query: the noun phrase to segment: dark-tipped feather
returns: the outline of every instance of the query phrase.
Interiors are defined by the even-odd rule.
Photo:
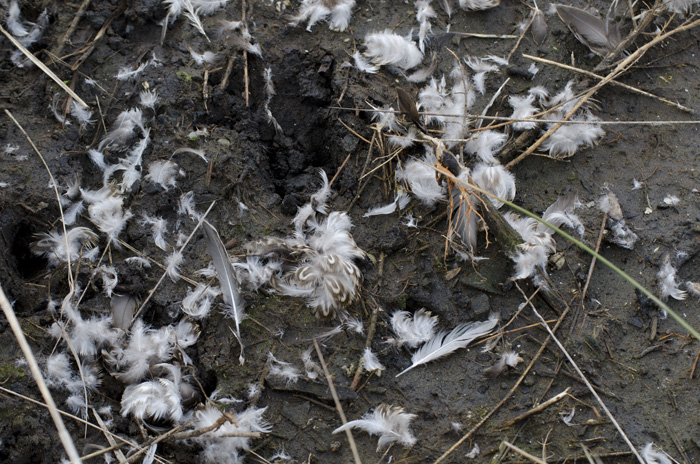
[[[220,282],[224,301],[230,308],[230,315],[234,319],[236,326],[236,330],[232,331],[236,337],[241,347],[241,353],[239,360],[242,365],[245,360],[243,354],[244,346],[242,342],[240,331],[240,325],[245,316],[244,311],[244,302],[241,297],[238,290],[239,285],[230,262],[224,245],[217,230],[207,221],[203,221],[202,227],[205,233],[207,240],[207,248],[213,259],[218,278]]]
[[[406,92],[402,88],[397,88],[398,99],[399,107],[399,111],[406,115],[410,121],[414,123],[423,133],[426,133],[426,130],[421,122],[419,114],[417,110],[416,104],[413,98]]]

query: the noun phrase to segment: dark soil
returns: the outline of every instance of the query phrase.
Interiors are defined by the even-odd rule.
[[[529,309],[523,309],[503,339],[526,361],[493,380],[481,375],[499,356],[476,345],[395,378],[410,362],[410,351],[394,351],[383,342],[391,335],[390,315],[395,311],[425,308],[439,317],[440,330],[487,317],[494,310],[507,322],[524,299],[511,281],[512,265],[495,240],[487,246],[482,232],[477,254],[490,260],[474,265],[456,259],[451,249],[445,254],[446,203],[428,209],[414,200],[407,211],[418,219],[418,229],[405,227],[399,214],[363,218],[367,209],[393,201],[394,161],[362,180],[372,132],[368,104],[393,105],[398,85],[415,97],[420,89],[386,68],[372,76],[344,66],[367,33],[388,28],[404,34],[417,27],[413,2],[358,0],[349,30],[337,33],[321,22],[308,31],[287,25],[299,2],[249,0],[245,18],[263,56],[244,53],[214,35],[218,19],[241,20],[240,0],[204,20],[211,44],[181,17],[170,26],[162,46],[160,24],[167,11],[160,1],[91,1],[56,61],[51,61],[80,4],[36,0],[22,2],[22,15],[32,21],[46,6],[52,13],[47,32],[31,49],[88,103],[99,121],[86,128],[58,123],[49,107],[55,97],[61,108],[66,94],[37,68],[17,68],[8,60],[15,47],[5,39],[0,50],[0,103],[16,117],[41,152],[58,183],[64,186],[77,177],[85,188],[101,188],[102,174],[86,155],[121,111],[135,106],[145,85],[159,93],[156,110],[145,110],[152,136],[142,164],[169,157],[180,146],[204,150],[213,165],[185,152],[173,158],[186,174],[167,192],[142,179],[123,199],[135,216],[119,238],[160,263],[168,254],[157,248],[138,218],[147,213],[185,224],[187,235],[195,224],[176,213],[181,194],[193,191],[200,212],[217,202],[207,219],[218,228],[232,255],[243,256],[247,241],[292,233],[291,218],[319,186],[319,168],[334,177],[331,210],[348,211],[354,222],[353,237],[369,257],[359,264],[365,277],[360,297],[347,309],[368,327],[376,310],[376,331],[370,345],[387,368],[382,377],[364,374],[354,392],[349,389],[367,337],[346,330],[321,346],[349,421],[385,402],[417,415],[411,427],[418,443],[410,449],[395,444],[386,454],[376,453],[376,438],[354,431],[362,462],[432,463],[489,412],[511,389],[548,336]],[[548,269],[553,291],[536,295],[532,301],[549,322],[570,308],[557,334],[636,447],[653,441],[681,463],[700,462],[697,343],[674,321],[639,299],[633,288],[598,262],[584,301],[580,299],[592,258],[560,238],[563,267]],[[532,155],[513,168],[517,181],[516,203],[538,214],[564,193],[575,190],[584,206],[578,211],[587,228],[582,241],[595,248],[604,215],[592,205],[606,186],[618,196],[628,224],[641,238],[632,251],[602,241],[601,253],[652,291],[665,254],[687,253],[678,260],[680,282],[700,280],[699,138],[697,125],[610,125],[599,144],[562,161]],[[241,327],[247,345],[245,365],[238,364],[239,347],[220,310],[201,322],[200,340],[188,351],[204,389],[244,399],[250,383],[264,387],[256,406],[264,407],[273,432],[256,441],[245,462],[257,462],[283,448],[296,462],[351,463],[352,455],[344,434],[331,434],[341,423],[323,379],[289,385],[265,378],[268,352],[301,368],[300,353],[312,346],[310,339],[338,323],[314,317],[302,300],[262,292],[244,294],[250,317]],[[493,458],[504,440],[540,457],[545,443],[547,462],[585,462],[584,447],[604,462],[636,462],[619,434],[556,346],[550,342],[512,397],[444,462],[465,462],[464,455],[478,443],[483,463]],[[66,268],[47,269],[47,262],[29,252],[34,235],[60,227],[58,206],[46,170],[18,128],[4,113],[0,119],[0,144],[20,148],[0,154],[0,281],[40,362],[62,345],[46,332],[54,320],[47,308],[50,299],[61,301],[67,291]],[[698,30],[690,30],[651,50],[621,81],[699,110]],[[0,395],[0,462],[58,463],[65,455],[46,409],[4,392]],[[525,70],[532,64],[520,55],[524,52],[591,70],[600,60],[575,38],[556,16],[548,16],[549,36],[540,48],[527,35],[508,66]],[[597,93],[595,114],[603,120],[690,120],[693,116],[652,99],[609,86]],[[528,17],[531,9],[521,2],[503,0],[500,6],[484,12],[453,11],[450,31],[519,35],[516,24]],[[41,397],[5,318],[0,318],[0,383],[3,388],[36,399]],[[165,279],[145,309],[144,320],[157,328],[175,321],[189,284]],[[438,77],[454,65],[447,47],[460,56],[508,55],[515,42],[511,39],[449,39],[439,55]],[[491,114],[510,115],[506,98],[537,84],[556,92],[577,75],[542,64],[534,81],[514,74]],[[123,386],[105,372],[91,406],[112,406],[115,433],[145,442],[135,422],[119,415]],[[139,271],[122,263],[134,252],[114,247],[106,258],[119,269],[120,284],[145,297],[163,273],[158,267]],[[78,277],[86,291],[79,309],[86,314],[109,314],[109,302],[87,268]],[[67,427],[82,455],[108,445],[102,433],[66,418]],[[201,449],[192,444],[165,440],[158,445],[157,456],[172,463],[198,462]],[[199,281],[195,271],[209,264],[204,235],[198,233],[187,247],[181,274]],[[263,71],[271,67],[276,91],[269,107],[283,130],[278,134],[266,118]],[[504,423],[568,388],[571,396],[512,426]],[[147,61],[155,53],[162,66],[150,66],[133,81],[116,81],[117,70]],[[697,299],[669,302],[693,327],[700,328]],[[222,59],[207,72],[192,59],[188,49],[216,51]],[[494,74],[474,107],[479,113],[507,76]],[[443,32],[449,19],[436,1],[433,31]],[[374,146],[368,167],[378,166],[387,154]],[[668,208],[662,203],[667,194],[679,197],[680,205]],[[498,462],[523,462],[526,458],[510,452]],[[190,139],[189,132],[206,127],[210,135]],[[64,392],[53,392],[59,408],[66,409]],[[577,411],[569,427],[560,419],[575,407]],[[91,45],[95,46],[75,71],[70,69]],[[518,283],[529,296],[536,289],[528,282]],[[633,178],[646,183],[643,189],[631,191]],[[96,33],[111,18],[103,37],[93,42]],[[569,0],[576,7],[589,7],[589,1]],[[400,156],[423,155],[421,147]],[[85,76],[95,80],[100,87],[86,85]],[[76,224],[91,227],[86,215]],[[578,80],[582,90],[595,82]],[[222,87],[229,61],[232,69]]]

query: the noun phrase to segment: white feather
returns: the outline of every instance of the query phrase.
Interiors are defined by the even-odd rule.
[[[121,414],[125,417],[129,415],[141,420],[148,419],[156,420],[156,421],[165,419],[174,422],[178,422],[182,417],[183,413],[180,394],[179,387],[176,383],[168,379],[158,378],[160,379],[127,386],[123,394],[121,404]]]
[[[462,9],[467,10],[484,10],[496,7],[500,4],[500,0],[459,0],[459,4]]]
[[[166,191],[168,191],[170,187],[176,186],[177,182],[177,177],[179,173],[179,166],[174,162],[167,160],[157,160],[150,163],[146,179],[161,186]]]
[[[120,113],[111,127],[110,132],[105,135],[98,146],[98,151],[102,151],[104,147],[109,147],[113,145],[123,145],[133,137],[135,128],[139,127],[143,132],[144,128],[143,115],[141,110],[137,108],[133,108]]]
[[[435,178],[435,172],[430,166],[435,163],[434,155],[425,158],[421,161],[414,159],[409,160],[404,166],[403,170],[397,169],[397,179],[404,179],[407,183],[410,190],[421,202],[430,207],[434,206],[437,201],[444,199],[444,190],[442,186],[438,184]]]
[[[85,227],[77,227],[67,230],[65,237],[62,232],[54,231],[54,232],[38,234],[36,237],[41,239],[32,244],[32,253],[39,256],[43,256],[48,259],[50,266],[57,266],[62,263],[66,263],[69,257],[71,262],[77,261],[83,252],[92,248],[97,240],[97,236],[89,229]]]
[[[210,51],[206,51],[201,54],[196,52],[192,49],[189,49],[191,55],[195,62],[198,66],[202,66],[204,64],[214,64],[218,60],[218,56],[214,53]]]
[[[88,152],[88,156],[93,163],[101,170],[104,171],[107,167],[105,163],[103,153],[99,151],[91,148]]]
[[[186,214],[192,219],[198,221],[201,217],[201,213],[197,213],[194,198],[194,192],[190,191],[183,194],[180,198],[178,205],[178,214],[181,215]]]
[[[385,368],[379,361],[375,353],[372,352],[371,348],[366,347],[363,353],[362,362],[363,360],[363,366],[366,371],[375,373],[380,378]]]
[[[391,319],[392,329],[397,338],[389,338],[386,342],[399,348],[405,345],[411,348],[415,348],[433,338],[436,332],[435,330],[438,320],[437,316],[432,316],[430,312],[424,309],[420,309],[413,315],[407,311],[397,311],[393,314]]]
[[[95,270],[95,274],[99,272],[103,283],[103,291],[107,297],[111,297],[112,293],[118,282],[118,275],[114,266],[101,265]]]
[[[447,355],[458,349],[466,347],[473,340],[489,333],[495,328],[498,323],[498,319],[490,319],[486,321],[463,324],[458,326],[450,332],[442,332],[426,343],[412,355],[412,365],[398,374],[397,377],[420,365],[427,363]]]
[[[537,113],[538,109],[533,104],[535,100],[535,96],[531,94],[527,96],[511,96],[509,99],[509,103],[513,109],[512,118],[517,119],[527,119]],[[532,129],[536,127],[537,123],[535,121],[531,122],[517,122],[513,124],[513,128],[519,131]]]
[[[146,62],[139,65],[138,67],[134,68],[131,66],[126,66],[119,69],[117,75],[115,76],[117,80],[121,81],[130,80],[134,79],[147,68],[150,63]]]
[[[591,124],[565,124],[560,127],[542,144],[542,148],[549,151],[550,155],[568,157],[573,155],[583,145],[594,146],[597,142],[605,133],[603,129],[599,125],[593,124],[598,119],[590,115],[584,116],[575,116],[570,119],[573,121],[591,121]],[[555,123],[550,123],[547,125],[548,129],[553,127]]]
[[[353,55],[354,63],[355,61],[355,66],[358,70],[372,74],[378,72],[380,68],[372,64],[367,60],[364,57],[358,50]]]
[[[285,381],[288,386],[297,382],[301,372],[295,367],[289,363],[278,360],[270,351],[268,354],[268,360],[270,367],[269,372],[269,376],[279,378]]]
[[[203,319],[207,317],[211,309],[213,299],[221,293],[219,289],[215,287],[206,286],[202,284],[198,284],[194,289],[188,289],[187,295],[185,297],[182,301],[182,309],[187,315],[195,319]]]
[[[484,163],[479,163],[473,168],[472,177],[479,187],[495,195],[500,198],[511,201],[515,198],[516,189],[514,176],[501,165],[491,166]],[[499,200],[489,197],[489,199],[496,208],[500,208],[502,204]]]
[[[158,99],[158,95],[156,91],[144,90],[139,93],[140,105],[145,108],[149,108],[154,109]]]
[[[406,192],[401,189],[397,194],[393,202],[388,205],[372,208],[362,216],[367,217],[378,215],[384,215],[391,214],[397,210],[395,209],[403,210],[407,204],[410,198]]]
[[[494,155],[498,153],[504,146],[508,138],[505,134],[491,130],[487,130],[480,133],[480,135],[474,139],[470,140],[466,143],[466,149],[472,153],[476,154],[484,163],[495,164],[499,164],[499,162]]]
[[[419,24],[419,48],[421,52],[424,52],[425,44],[425,40],[428,34],[432,32],[430,21],[433,18],[437,16],[434,10],[430,4],[430,0],[419,0],[415,2],[416,12],[416,18]]]
[[[422,62],[423,55],[414,42],[404,37],[387,30],[388,31],[367,34],[365,38],[365,46],[368,48],[365,54],[376,66],[393,65],[403,70],[414,68]]]
[[[331,9],[331,14],[329,28],[336,31],[345,31],[349,24],[352,14],[352,10],[355,5],[355,0],[336,0],[334,5]]]
[[[180,267],[184,259],[183,255],[178,249],[166,257],[166,273],[170,279],[174,282],[178,281],[180,277]]]
[[[641,451],[641,455],[644,460],[646,464],[672,464],[672,461],[667,454],[663,451],[654,446],[655,445],[651,442],[647,443]]]
[[[64,223],[66,226],[73,225],[76,221],[78,217],[85,209],[83,200],[75,203],[73,203],[69,208],[64,211]]]
[[[416,440],[410,430],[410,422],[417,417],[417,415],[405,413],[403,408],[381,404],[371,413],[364,414],[361,419],[350,421],[333,431],[334,434],[355,428],[363,430],[370,434],[379,436],[377,451],[383,450],[391,443],[397,442],[405,446],[409,447],[415,444]]]
[[[127,222],[134,215],[128,210],[124,211],[122,208],[122,198],[119,196],[111,196],[102,201],[91,204],[88,208],[88,212],[91,220],[98,228],[101,232],[105,233],[112,242],[115,247],[120,248],[118,241],[118,237],[125,227]]]
[[[677,300],[684,300],[687,296],[687,292],[680,289],[680,285],[676,278],[677,271],[672,265],[668,256],[668,255],[664,258],[664,262],[657,274],[657,280],[661,298],[663,301],[667,301],[669,296]]]
[[[12,0],[7,11],[6,18],[6,24],[8,29],[11,34],[17,38],[25,37],[30,33],[26,26],[22,23],[21,18],[21,12],[17,0]]]
[[[152,225],[152,236],[156,245],[161,249],[165,251],[167,250],[167,243],[165,240],[164,235],[167,230],[167,222],[164,218],[156,217],[152,217],[148,215],[144,215],[142,221],[144,225]]]
[[[83,129],[88,125],[94,124],[94,120],[90,118],[92,118],[92,113],[89,109],[84,107],[73,100],[71,106],[71,115],[77,119]]]
[[[272,430],[271,426],[264,420],[263,415],[266,408],[259,408],[251,407],[239,413],[230,411],[226,413],[233,417],[234,421],[226,420],[218,427],[212,427],[222,418],[222,413],[215,405],[207,404],[204,408],[197,410],[188,424],[195,430],[210,430],[192,439],[203,448],[202,455],[205,461],[212,463],[240,463],[243,458],[240,454],[240,450],[250,450],[252,439],[249,434],[256,433],[267,433]]]

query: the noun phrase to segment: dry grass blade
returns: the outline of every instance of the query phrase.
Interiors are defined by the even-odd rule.
[[[342,423],[345,426],[348,422],[339,399],[331,376],[326,365],[325,361],[317,341],[315,337],[312,340],[318,357],[327,381],[339,415]],[[345,431],[351,448],[355,464],[362,464],[357,447],[350,429],[346,429]]]
[[[546,462],[529,453],[506,441],[503,441],[502,444],[506,447],[537,464],[546,464]]]
[[[32,53],[28,50],[11,35],[0,25],[0,30],[19,50],[56,83],[83,107],[88,108],[88,105],[52,71]]]
[[[51,394],[43,378],[37,362],[27,341],[14,311],[3,290],[2,286],[0,286],[0,304],[27,362],[31,372],[45,401],[50,414],[58,432],[59,437],[72,463],[81,463],[80,457],[74,444],[59,414],[58,410]]]

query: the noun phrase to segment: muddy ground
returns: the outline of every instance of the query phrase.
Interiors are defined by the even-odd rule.
[[[145,111],[152,138],[143,162],[168,158],[180,146],[205,150],[211,165],[188,153],[173,157],[185,173],[168,191],[142,180],[125,196],[124,203],[135,215],[119,238],[158,262],[166,258],[137,219],[143,214],[158,215],[191,231],[195,223],[176,214],[180,195],[193,190],[199,211],[217,201],[208,218],[219,230],[232,255],[244,255],[244,243],[271,235],[284,236],[292,232],[291,219],[319,185],[318,168],[335,177],[330,205],[333,210],[350,210],[355,241],[370,256],[359,265],[364,275],[361,295],[348,309],[365,323],[365,335],[347,331],[325,341],[322,348],[350,421],[383,403],[400,406],[417,417],[410,426],[418,442],[410,449],[395,444],[385,454],[376,452],[376,438],[354,431],[362,462],[432,463],[501,401],[542,346],[547,334],[537,323],[529,308],[520,312],[504,339],[526,362],[492,380],[481,375],[499,356],[472,347],[394,378],[411,363],[408,350],[394,351],[383,342],[391,336],[390,317],[393,311],[427,309],[439,317],[442,330],[498,312],[507,322],[524,299],[509,279],[513,267],[495,241],[485,248],[482,232],[478,254],[491,258],[473,267],[445,251],[446,203],[428,209],[414,200],[404,213],[363,218],[366,209],[393,201],[394,162],[360,180],[364,166],[377,167],[386,157],[375,146],[367,162],[372,129],[369,113],[345,109],[394,104],[397,85],[416,96],[420,88],[386,69],[372,75],[344,66],[366,33],[387,28],[404,34],[417,27],[413,2],[359,0],[347,32],[332,31],[322,22],[310,31],[287,24],[299,2],[248,1],[246,20],[263,56],[244,53],[214,35],[217,19],[242,20],[240,0],[204,20],[211,44],[182,18],[170,26],[163,45],[159,45],[165,9],[157,0],[90,2],[51,68],[88,102],[99,120],[91,127],[62,126],[49,110],[52,101],[65,102],[65,94],[37,68],[17,68],[8,59],[15,48],[5,39],[0,50],[0,103],[15,116],[39,149],[62,187],[77,176],[84,188],[100,188],[102,174],[86,155],[120,112],[138,104],[138,94],[146,85],[160,95],[156,109]],[[699,346],[679,325],[639,299],[633,288],[598,263],[584,302],[580,298],[592,259],[565,241],[558,240],[564,266],[547,270],[558,297],[539,294],[532,302],[552,322],[569,306],[558,334],[636,448],[652,441],[680,462],[700,462],[698,373],[693,369]],[[564,162],[533,155],[514,167],[518,204],[539,214],[563,193],[576,190],[584,206],[578,211],[586,227],[582,241],[595,247],[604,215],[592,205],[606,185],[618,196],[629,225],[641,238],[632,251],[602,241],[601,253],[653,291],[664,255],[680,253],[679,281],[700,280],[698,127],[692,125],[608,126],[598,146],[581,150]],[[349,463],[353,459],[344,434],[330,434],[341,423],[324,381],[291,384],[265,379],[267,353],[301,367],[300,354],[311,346],[310,338],[335,326],[337,321],[316,319],[301,300],[262,292],[244,294],[250,319],[241,328],[248,346],[245,366],[238,363],[239,347],[219,310],[201,323],[201,339],[188,351],[204,389],[244,399],[251,382],[264,387],[256,406],[264,407],[273,431],[255,442],[245,462],[260,462],[282,449],[296,462]],[[444,462],[461,462],[476,443],[482,452],[475,462],[490,462],[504,440],[540,457],[545,442],[547,462],[585,462],[584,448],[603,462],[635,462],[623,440],[555,345],[549,344],[512,397]],[[43,164],[5,113],[0,118],[0,141],[19,149],[0,155],[1,281],[40,363],[58,346],[46,331],[54,320],[47,308],[48,299],[61,300],[67,291],[65,268],[47,269],[47,261],[30,254],[34,234],[57,229],[59,209]],[[621,81],[699,110],[698,30],[690,30],[652,49]],[[46,409],[4,392],[0,397],[0,461],[18,463],[58,462],[65,456]],[[601,60],[580,44],[556,16],[547,16],[549,36],[539,48],[526,35],[508,68],[522,71],[531,65],[522,52],[591,70]],[[438,5],[433,29],[494,34],[520,34],[515,26],[531,13],[523,2],[503,0],[500,6],[484,12],[454,11],[450,19]],[[603,120],[691,120],[694,116],[652,99],[607,86],[596,95],[596,114]],[[34,20],[46,6],[52,18],[42,40],[31,49],[45,62],[51,62],[80,5],[76,2],[25,1],[21,3],[23,17]],[[39,394],[5,319],[0,317],[0,383],[3,388],[37,399]],[[143,319],[157,328],[174,321],[189,284],[165,279],[146,308]],[[557,92],[575,74],[543,64],[533,81],[515,72],[491,113],[510,114],[504,99],[537,84]],[[145,442],[133,420],[119,416],[122,385],[104,372],[101,387],[91,398],[91,406],[113,406],[115,433]],[[119,270],[120,283],[144,298],[163,273],[157,268],[137,271],[122,262],[134,252],[113,247],[107,257]],[[460,56],[507,55],[515,39],[453,38],[444,45]],[[387,369],[381,377],[364,374],[353,392],[349,390],[375,311],[377,329],[369,343]],[[66,424],[82,455],[108,445],[103,434],[68,418]],[[194,444],[164,440],[156,452],[163,462],[198,462],[200,449]],[[196,234],[186,250],[182,274],[199,281],[196,271],[209,263],[203,234]],[[87,286],[80,308],[85,315],[109,313],[109,304],[98,281]],[[276,91],[269,108],[283,130],[277,133],[264,116],[263,69],[271,67]],[[506,422],[567,388],[571,396],[512,426]],[[160,61],[129,82],[114,79],[118,69],[147,61],[154,53]],[[693,327],[700,328],[697,298],[669,302]],[[479,113],[507,75],[504,70],[491,76],[475,107]],[[206,69],[192,61],[188,48],[218,52],[222,60]],[[451,69],[454,59],[443,47],[436,76]],[[400,218],[410,212],[418,219],[418,228],[407,228]],[[662,203],[667,194],[679,197],[681,204],[668,208]],[[510,452],[500,462],[523,462],[526,458]],[[64,392],[54,391],[59,408],[66,409]],[[207,128],[209,136],[187,137],[196,128]],[[575,407],[576,412],[568,427],[561,419]],[[519,284],[528,295],[536,289],[527,281]],[[646,183],[643,189],[632,190],[633,178]],[[229,60],[233,63],[226,84],[221,86]],[[588,7],[589,1],[566,0],[574,6]],[[89,265],[78,278],[88,285]],[[102,37],[93,42],[96,33],[110,19]],[[249,82],[249,100],[244,99],[246,74]],[[579,79],[581,89],[594,84]],[[400,155],[422,154],[421,148]],[[100,87],[86,85],[86,76]]]

